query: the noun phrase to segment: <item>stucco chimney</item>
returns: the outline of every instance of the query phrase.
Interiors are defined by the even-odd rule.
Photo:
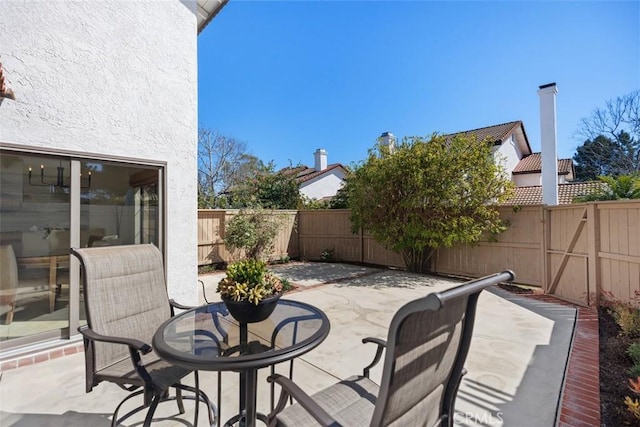
[[[315,158],[315,170],[317,171],[321,171],[326,169],[327,167],[327,154],[326,150],[318,148],[314,154]]]
[[[556,95],[558,91],[555,83],[551,83],[540,86],[538,92],[540,100],[540,106],[541,152],[542,162],[541,166],[542,172],[542,202],[547,205],[553,206],[558,204],[558,182],[557,159],[557,139],[556,116]]]
[[[390,132],[385,132],[381,134],[381,136],[382,144],[388,146],[390,151],[388,152],[393,153],[395,149],[395,141],[396,139],[394,135]]]

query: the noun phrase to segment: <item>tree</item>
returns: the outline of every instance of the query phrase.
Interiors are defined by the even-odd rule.
[[[382,143],[370,150],[367,160],[356,167],[346,180],[346,189],[354,232],[361,228],[371,233],[377,241],[387,248],[401,254],[409,271],[423,272],[428,269],[430,259],[438,248],[477,242],[485,232],[498,233],[506,229],[492,203],[504,201],[511,193],[511,184],[502,167],[493,160],[490,143],[479,143],[473,138],[459,135],[449,139],[442,136],[434,135],[428,139],[419,137],[405,138],[392,154]]]
[[[579,128],[576,133],[578,137],[585,138],[583,145],[578,148],[575,157],[577,178],[581,180],[595,179],[599,175],[611,175],[615,176],[635,173],[640,171],[640,89],[606,102],[605,107],[594,110],[590,116],[581,120]]]
[[[608,176],[599,176],[598,179],[606,185],[603,185],[600,190],[587,195],[576,198],[575,202],[579,203],[593,201],[621,200],[630,199],[640,199],[640,176],[630,175],[621,175],[616,177]]]
[[[207,128],[200,128],[198,143],[198,205],[202,208],[211,208],[226,207],[226,195],[233,187],[238,185],[251,176],[262,166],[262,162],[254,156],[246,153],[246,143],[224,135],[217,131]]]
[[[618,170],[612,162],[616,148],[616,143],[611,139],[603,135],[599,135],[593,140],[588,139],[583,144],[577,148],[576,153],[573,158],[576,163],[576,181],[589,181],[597,179],[598,176],[615,174],[613,172]]]
[[[294,175],[288,174],[281,172],[276,172],[274,163],[270,162],[268,165],[261,164],[255,172],[254,176],[245,180],[237,186],[233,188],[231,192],[230,205],[235,208],[254,207],[258,206],[267,209],[296,209],[300,202],[299,186]]]

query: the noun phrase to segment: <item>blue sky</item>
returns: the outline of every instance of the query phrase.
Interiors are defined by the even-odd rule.
[[[318,147],[328,150],[328,162],[349,164],[363,160],[381,132],[390,131],[399,137],[461,131],[522,119],[533,151],[540,151],[538,85],[557,82],[558,156],[571,158],[581,141],[574,136],[580,120],[608,100],[640,88],[640,1],[614,2],[552,1],[469,1],[256,1],[232,0],[198,37],[199,123],[246,142],[249,152],[266,162],[274,159],[278,167],[301,163],[313,166],[313,153]]]

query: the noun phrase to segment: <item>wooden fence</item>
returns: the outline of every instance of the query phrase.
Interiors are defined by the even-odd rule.
[[[436,253],[432,266],[434,272],[471,277],[478,277],[508,268],[516,272],[518,283],[538,286],[546,293],[583,305],[596,304],[602,292],[618,300],[639,305],[636,297],[640,290],[640,201],[626,201],[567,205],[548,208],[542,206],[500,207],[501,217],[510,224],[506,231],[496,236],[490,236],[475,245],[441,249]],[[385,249],[363,231],[352,233],[348,210],[311,210],[307,211],[285,211],[286,225],[277,238],[276,248],[271,258],[276,259],[285,254],[293,258],[319,260],[323,251],[331,253],[334,260],[389,266],[402,267],[403,263],[399,255]],[[199,215],[199,264],[230,261],[230,257],[223,244],[224,224],[236,211],[200,210]]]
[[[205,265],[232,262],[235,254],[227,250],[224,244],[225,225],[239,210],[220,210],[198,209],[198,266]],[[279,259],[284,256],[288,256],[294,258],[298,257],[298,240],[296,223],[297,211],[290,211],[280,210],[273,213],[279,216],[282,222],[282,226],[275,239],[274,250],[270,256],[271,260]]]

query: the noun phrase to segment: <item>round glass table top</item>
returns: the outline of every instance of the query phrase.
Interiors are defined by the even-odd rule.
[[[230,315],[223,302],[208,304],[187,311],[170,319],[160,326],[153,338],[153,349],[163,358],[179,366],[197,370],[238,370],[263,367],[291,359],[303,354],[319,345],[329,333],[330,323],[324,312],[309,304],[284,299],[280,299],[274,312],[265,320],[257,323],[241,324]]]

